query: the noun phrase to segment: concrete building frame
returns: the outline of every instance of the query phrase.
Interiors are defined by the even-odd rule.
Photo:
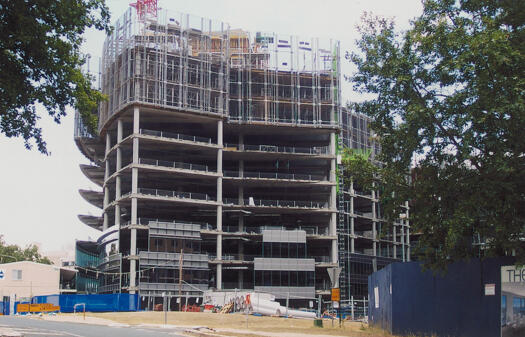
[[[209,287],[220,289],[273,289],[279,299],[286,295],[300,301],[329,295],[330,283],[326,268],[341,266],[346,269],[341,278],[344,297],[359,291],[352,288],[352,263],[360,259],[377,266],[377,261],[409,260],[408,222],[394,224],[392,234],[380,238],[381,221],[377,192],[361,191],[356,185],[345,191],[338,173],[343,169],[338,161],[343,146],[378,151],[370,137],[367,118],[341,107],[340,47],[338,41],[302,38],[257,32],[254,36],[244,30],[232,30],[224,23],[163,10],[153,16],[139,17],[131,8],[117,21],[114,32],[105,40],[99,89],[109,98],[97,109],[98,125],[97,135],[88,131],[77,111],[75,122],[75,140],[80,150],[93,164],[80,166],[87,177],[102,188],[101,192],[81,190],[81,195],[89,202],[102,209],[102,217],[79,215],[80,221],[102,231],[98,243],[100,281],[97,292],[138,292],[145,297],[154,298],[166,293],[175,294],[181,288],[185,297],[196,298]],[[299,276],[314,271],[313,288]],[[184,270],[182,283],[177,272],[181,263]],[[290,265],[303,266],[296,272],[290,273]],[[271,249],[272,257],[263,253]]]

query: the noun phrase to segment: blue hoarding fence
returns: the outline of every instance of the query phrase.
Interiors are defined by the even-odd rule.
[[[10,302],[0,302],[0,314],[3,315],[9,315],[9,310]]]
[[[77,306],[77,310],[83,310],[82,306],[85,305],[85,311],[92,312],[113,312],[138,311],[140,307],[139,294],[132,294],[121,293],[117,294],[81,294],[54,295],[36,296],[32,298],[32,304],[48,303],[60,306],[60,312],[69,313],[75,311],[75,306]]]
[[[510,257],[476,259],[450,264],[445,274],[437,273],[423,269],[421,264],[414,262],[391,264],[369,276],[369,323],[397,335],[407,335],[411,334],[464,337],[489,337],[500,336],[501,326],[501,266],[515,264],[515,259]],[[487,287],[494,291],[488,292]]]

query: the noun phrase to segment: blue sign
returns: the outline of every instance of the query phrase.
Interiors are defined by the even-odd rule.
[[[4,278],[4,274],[5,275],[3,270],[0,270],[0,280]]]

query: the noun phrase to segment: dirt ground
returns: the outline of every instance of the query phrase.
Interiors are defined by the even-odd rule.
[[[384,337],[393,336],[385,332],[370,328],[365,323],[344,321],[343,326],[339,327],[338,321],[334,321],[333,328],[331,320],[323,320],[323,328],[314,327],[313,320],[272,317],[261,317],[249,315],[235,314],[177,312],[168,312],[167,317],[167,324],[176,326],[193,328],[198,327],[206,327],[214,330],[213,333],[225,336],[233,336],[237,337],[246,336],[297,337],[308,335],[327,336]],[[164,312],[132,312],[130,313],[86,313],[87,318],[96,318],[130,325],[153,324],[164,324]]]

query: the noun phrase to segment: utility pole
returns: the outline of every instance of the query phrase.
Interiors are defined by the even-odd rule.
[[[182,311],[182,286],[183,268],[183,248],[181,248],[181,251],[179,263],[179,311]]]

